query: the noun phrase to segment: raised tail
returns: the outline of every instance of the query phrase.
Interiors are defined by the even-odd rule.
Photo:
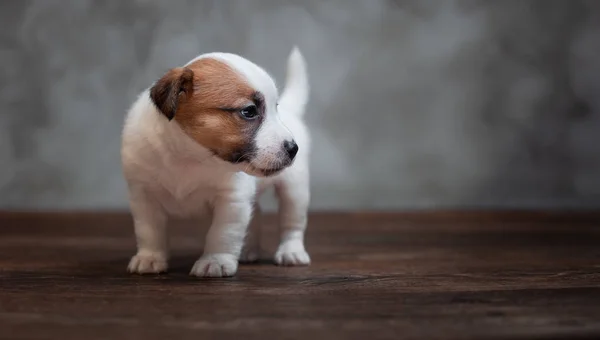
[[[294,47],[291,52],[288,59],[287,71],[285,87],[280,97],[279,104],[281,112],[284,112],[298,116],[303,116],[304,114],[309,95],[309,86],[305,60],[298,47]]]

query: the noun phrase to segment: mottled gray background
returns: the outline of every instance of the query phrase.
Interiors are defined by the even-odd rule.
[[[299,44],[307,59],[313,88],[308,117],[315,138],[312,162],[313,209],[472,207],[600,207],[600,1],[554,0],[438,1],[416,0],[301,0],[295,1],[251,0],[175,1],[3,0],[0,9],[0,208],[35,209],[123,208],[127,206],[119,162],[120,130],[124,114],[138,92],[170,67],[183,63],[203,52],[224,51],[242,54],[267,68],[282,84],[285,60],[293,44]]]

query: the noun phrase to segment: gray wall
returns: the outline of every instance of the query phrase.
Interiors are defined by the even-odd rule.
[[[302,48],[309,65],[313,89],[308,120],[314,134],[313,175],[313,207],[317,209],[466,207],[481,206],[512,207],[600,207],[600,2],[568,0],[427,1],[423,0],[324,0],[285,1],[267,0],[161,1],[157,0],[107,1],[66,0],[12,1],[1,1],[0,7],[0,208],[121,208],[127,205],[119,161],[119,135],[124,114],[137,93],[168,68],[185,62],[198,54],[215,50],[239,53],[266,67],[282,83],[286,56],[294,43]]]

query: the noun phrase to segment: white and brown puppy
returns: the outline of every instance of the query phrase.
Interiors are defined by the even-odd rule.
[[[209,213],[213,221],[206,237],[204,253],[191,269],[191,275],[206,277],[232,276],[237,272],[238,260],[252,261],[257,259],[259,246],[259,223],[250,224],[257,197],[267,188],[274,186],[279,202],[280,244],[274,258],[276,263],[282,265],[306,265],[311,262],[303,244],[309,200],[309,134],[302,120],[309,92],[305,63],[298,49],[294,48],[289,58],[286,85],[281,97],[273,80],[265,70],[238,55],[223,53],[203,54],[182,67],[172,69],[139,96],[127,115],[122,138],[122,165],[128,185],[130,202],[138,248],[137,254],[131,259],[128,269],[135,274],[166,272],[168,265],[167,224],[170,216],[189,217],[203,213]]]

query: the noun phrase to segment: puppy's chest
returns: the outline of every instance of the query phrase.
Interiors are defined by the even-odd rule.
[[[158,181],[152,185],[157,198],[170,213],[183,216],[194,215],[205,212],[217,191],[217,186],[219,179],[215,178],[214,174],[200,167],[186,164],[173,164],[172,166],[162,169],[157,174]]]

